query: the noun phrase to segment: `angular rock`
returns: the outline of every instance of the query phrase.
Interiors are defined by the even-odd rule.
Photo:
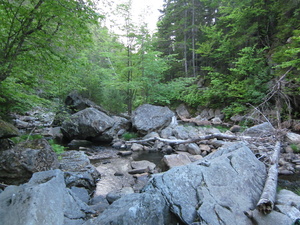
[[[73,91],[66,97],[65,101],[65,105],[69,107],[68,108],[72,110],[73,113],[92,107],[97,109],[102,112],[107,113],[103,108],[95,104],[95,103],[88,99],[82,97],[77,91]]]
[[[134,193],[134,191],[132,187],[123,187],[121,190],[113,191],[107,194],[106,198],[107,200],[110,204],[124,196],[130,194]]]
[[[170,213],[167,205],[162,194],[158,193],[136,193],[127,195],[114,202],[109,208],[104,211],[101,215],[94,219],[88,221],[83,225],[107,225],[134,224],[153,225],[155,224],[160,225],[167,224],[171,224]]]
[[[186,119],[191,117],[190,114],[187,109],[185,105],[184,104],[180,104],[176,109],[176,111],[177,115],[181,118]]]
[[[191,163],[191,161],[187,155],[183,154],[174,154],[170,155],[165,155],[162,160],[168,168],[171,168],[184,165]]]
[[[70,140],[75,139],[80,139],[82,140],[95,138],[113,126],[115,122],[113,119],[106,114],[94,108],[88,108],[74,114],[68,119],[64,121],[61,128],[62,132],[66,138]]]
[[[102,196],[98,196],[96,197],[92,199],[91,199],[90,203],[90,207],[95,211],[96,211],[96,214],[100,214],[101,213],[110,206],[109,205],[109,204],[106,198]]]
[[[180,144],[178,145],[174,148],[178,151],[183,151],[183,152],[187,151],[187,145],[185,144]]]
[[[19,132],[17,128],[11,124],[6,122],[2,120],[0,120],[0,139],[11,138],[11,137],[15,137],[19,135]]]
[[[149,161],[145,160],[140,160],[142,161],[132,161],[131,163],[131,167],[134,169],[146,169],[148,168],[150,170],[154,170],[156,166],[155,164]]]
[[[217,125],[222,124],[222,120],[218,117],[216,117],[211,120],[212,124]]]
[[[74,224],[78,221],[83,223],[83,219],[87,217],[87,214],[92,212],[87,205],[79,200],[76,196],[72,195],[71,191],[65,187],[63,172],[59,170],[50,170],[52,171],[39,172],[34,174],[28,183],[18,186],[8,186],[0,195],[0,218],[1,224],[10,225],[38,225],[42,224],[47,225],[51,225],[55,224],[57,225]]]
[[[258,160],[248,147],[241,143],[236,143],[220,149],[216,152],[211,154],[210,158],[205,158],[199,162],[183,166],[175,167],[165,173],[154,176],[144,191],[156,191],[161,192],[166,199],[172,211],[186,224],[191,224],[198,221],[201,224],[252,225],[252,221],[244,215],[244,211],[255,208],[256,204],[259,199],[265,182],[266,174],[266,169],[264,164]]]
[[[58,168],[59,164],[56,153],[52,149],[48,142],[44,139],[37,139],[32,141],[23,142],[10,149],[4,151],[0,151],[0,182],[3,182],[7,184],[13,184],[18,185],[27,182],[31,178],[32,174],[36,172],[49,170]]]
[[[190,154],[195,155],[200,155],[201,153],[201,151],[198,145],[194,143],[189,143],[191,144],[188,144],[187,150]]]
[[[168,139],[169,137],[173,135],[173,129],[169,127],[166,128],[161,131],[161,137],[164,138]]]
[[[151,132],[149,133],[142,138],[145,139],[151,138],[160,137],[158,133],[156,132]]]
[[[142,151],[144,149],[143,145],[137,143],[133,143],[131,147],[131,150],[134,151]]]
[[[85,188],[81,187],[77,187],[73,186],[71,188],[72,193],[73,193],[83,202],[87,204],[88,204],[88,203],[90,199],[89,193],[88,192]]]
[[[91,192],[95,189],[97,181],[100,179],[101,175],[93,165],[91,165],[90,161],[87,155],[82,151],[77,151],[73,150],[71,151],[67,151],[61,154],[60,167],[61,170],[65,172],[65,180],[67,187],[71,188],[71,187],[75,186],[76,187],[83,187],[90,191]]]
[[[270,123],[266,122],[261,124],[248,128],[242,133],[246,136],[248,135],[253,137],[257,137],[265,135],[272,135],[275,130],[273,126]]]
[[[143,134],[146,134],[152,132],[150,131],[160,130],[166,127],[171,123],[172,119],[172,118],[175,114],[167,107],[156,106],[148,104],[145,104],[140,106],[133,112],[132,117],[132,121],[133,127],[137,129],[137,131]]]
[[[240,132],[241,128],[241,126],[237,125],[233,125],[230,129],[231,132],[234,133]]]
[[[185,140],[189,138],[189,131],[183,126],[177,126],[173,129],[173,133],[176,138],[179,139]]]
[[[114,116],[110,117],[114,120],[114,122],[113,126],[109,129],[105,131],[100,135],[92,139],[92,141],[97,142],[110,142],[119,137],[117,136],[123,135],[121,134],[127,131],[130,127],[131,124],[130,121],[122,117]]]

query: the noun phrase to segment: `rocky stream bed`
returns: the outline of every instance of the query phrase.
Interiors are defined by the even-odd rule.
[[[52,224],[63,225],[154,224],[233,225],[268,224],[285,225],[299,222],[300,214],[300,197],[286,188],[298,193],[300,156],[294,149],[300,148],[300,135],[287,130],[277,130],[267,121],[243,130],[237,124],[222,131],[211,125],[219,125],[223,118],[219,111],[207,111],[192,119],[181,106],[175,113],[165,107],[142,105],[134,112],[131,118],[110,115],[101,108],[88,101],[77,96],[69,96],[68,101],[74,110],[67,120],[61,121],[60,126],[54,125],[54,115],[33,113],[15,118],[15,127],[1,120],[0,139],[1,148],[0,155],[0,224],[13,225],[17,224],[24,225]],[[261,198],[268,175],[268,171],[274,163],[279,174],[278,189],[271,210],[265,214],[256,207]],[[9,139],[19,135],[20,130],[32,134],[40,134],[45,138],[25,142],[15,145]],[[57,155],[48,143],[49,139],[63,140],[67,141],[69,149]],[[123,137],[124,133],[136,131],[140,135],[126,142]],[[274,161],[272,157],[276,146],[279,146],[280,157]]]

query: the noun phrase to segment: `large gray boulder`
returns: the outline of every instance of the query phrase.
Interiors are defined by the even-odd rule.
[[[39,172],[34,174],[28,183],[18,186],[8,186],[0,195],[0,224],[11,225],[42,225],[65,225],[82,224],[87,216],[87,214],[92,212],[89,207],[73,194],[71,190],[66,188],[64,181],[64,176],[62,171],[58,170],[52,170],[50,171]]]
[[[94,108],[87,108],[83,110],[74,114],[69,118],[64,121],[61,128],[62,132],[66,138],[70,140],[75,139],[84,139],[82,140],[94,138],[100,135],[105,131],[112,127],[115,121],[111,117],[104,113]]]
[[[167,107],[156,106],[148,104],[145,104],[140,106],[133,112],[132,117],[132,123],[133,127],[137,129],[137,131],[143,134],[147,134],[151,132],[152,131],[160,130],[166,127],[170,124],[175,113],[172,111]]]
[[[16,185],[24,183],[28,181],[31,177],[33,173],[52,169],[56,169],[60,166],[56,154],[53,150],[49,144],[46,139],[38,139],[31,141],[23,142],[10,149],[4,151],[0,151],[0,182],[3,182],[7,184],[12,184]]]
[[[210,224],[239,225],[251,225],[252,223],[250,219],[244,215],[244,212],[254,208],[259,200],[264,184],[266,175],[266,169],[264,164],[258,160],[248,147],[241,143],[235,143],[218,150],[216,154],[212,153],[210,157],[194,163],[184,166],[175,167],[163,174],[155,175],[143,191],[154,191],[162,193],[169,205],[172,212],[178,216],[185,224],[197,224],[206,225]]]
[[[99,216],[95,219],[90,220],[83,225],[134,225],[132,224],[141,225],[157,225],[172,224],[170,217],[170,213],[167,205],[162,194],[158,193],[137,193],[126,195],[115,202]]]

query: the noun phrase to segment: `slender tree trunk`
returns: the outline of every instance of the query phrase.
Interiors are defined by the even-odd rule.
[[[193,0],[192,3],[192,62],[193,74],[194,78],[196,76],[196,72],[195,57],[195,35],[196,37],[195,32],[195,1]]]
[[[187,9],[185,9],[185,14],[184,29],[184,67],[185,75],[187,78],[188,74],[188,70],[187,55]]]
[[[128,51],[127,54],[128,59],[127,60],[127,64],[128,68],[127,77],[128,86],[127,91],[127,110],[129,115],[131,115],[132,111],[132,90],[129,85],[132,80],[132,72],[131,65],[132,67],[131,56],[130,45],[128,45],[127,50]]]

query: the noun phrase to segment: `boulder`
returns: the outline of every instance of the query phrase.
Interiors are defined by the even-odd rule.
[[[149,183],[144,189],[145,192],[149,192],[154,191],[162,193],[169,205],[172,212],[186,224],[199,224],[252,225],[252,221],[248,217],[244,215],[244,212],[254,208],[259,199],[265,183],[266,175],[266,169],[264,164],[258,160],[248,147],[244,143],[238,142],[224,147],[204,158],[204,159],[188,165],[175,167],[168,171],[162,174],[155,175]]]
[[[3,182],[7,184],[13,184],[18,185],[27,182],[31,178],[32,174],[36,172],[49,170],[58,168],[59,164],[56,153],[53,150],[49,144],[46,139],[37,139],[32,141],[23,142],[10,149],[4,151],[0,151],[0,182]]]
[[[74,195],[65,185],[63,172],[59,170],[53,170],[49,171],[39,172],[34,174],[28,183],[18,186],[8,186],[0,195],[0,220],[1,224],[10,225],[41,225],[39,224],[48,225],[82,224],[84,219],[92,212],[89,207]]]
[[[2,120],[0,120],[0,139],[11,138],[11,137],[15,137],[19,135],[19,132],[17,128],[11,124],[6,122]]]
[[[108,112],[101,107],[102,106],[97,105],[93,102],[92,101],[81,96],[77,91],[73,91],[67,96],[65,100],[65,104],[72,112],[73,113],[92,107],[97,109],[107,114]]]
[[[257,137],[266,135],[268,136],[274,133],[275,129],[274,128],[270,123],[266,122],[261,124],[253,126],[245,130],[243,133],[245,136],[249,135],[247,136]]]
[[[94,108],[87,108],[74,114],[68,119],[64,121],[61,128],[62,132],[66,138],[70,140],[75,139],[80,139],[82,140],[95,138],[113,126],[115,122],[113,118],[102,112]]]
[[[148,104],[145,104],[140,106],[133,112],[132,117],[132,123],[134,128],[139,132],[143,134],[146,134],[152,132],[150,131],[160,130],[166,127],[171,123],[172,119],[172,118],[175,114],[167,107],[156,106]]]
[[[171,222],[169,209],[163,196],[158,192],[154,193],[135,193],[127,195],[113,202],[113,204],[100,215],[96,218],[88,221],[83,225],[105,225],[136,224],[151,225],[158,224],[156,225],[171,224],[175,224]]]
[[[90,161],[87,155],[82,151],[77,151],[73,150],[71,151],[67,151],[63,153],[60,155],[61,159],[60,160],[60,164],[59,168],[63,171],[65,172],[65,182],[67,187],[70,188],[74,186],[75,187],[83,187],[87,189],[90,193],[93,192],[96,186],[97,181],[99,180],[101,176],[100,174],[94,166],[90,164]]]
[[[122,117],[114,116],[110,117],[114,120],[113,125],[111,128],[105,131],[100,135],[92,139],[92,141],[97,142],[110,142],[114,140],[114,139],[118,139],[118,136],[122,135],[124,133],[129,129],[131,125],[130,121]]]

